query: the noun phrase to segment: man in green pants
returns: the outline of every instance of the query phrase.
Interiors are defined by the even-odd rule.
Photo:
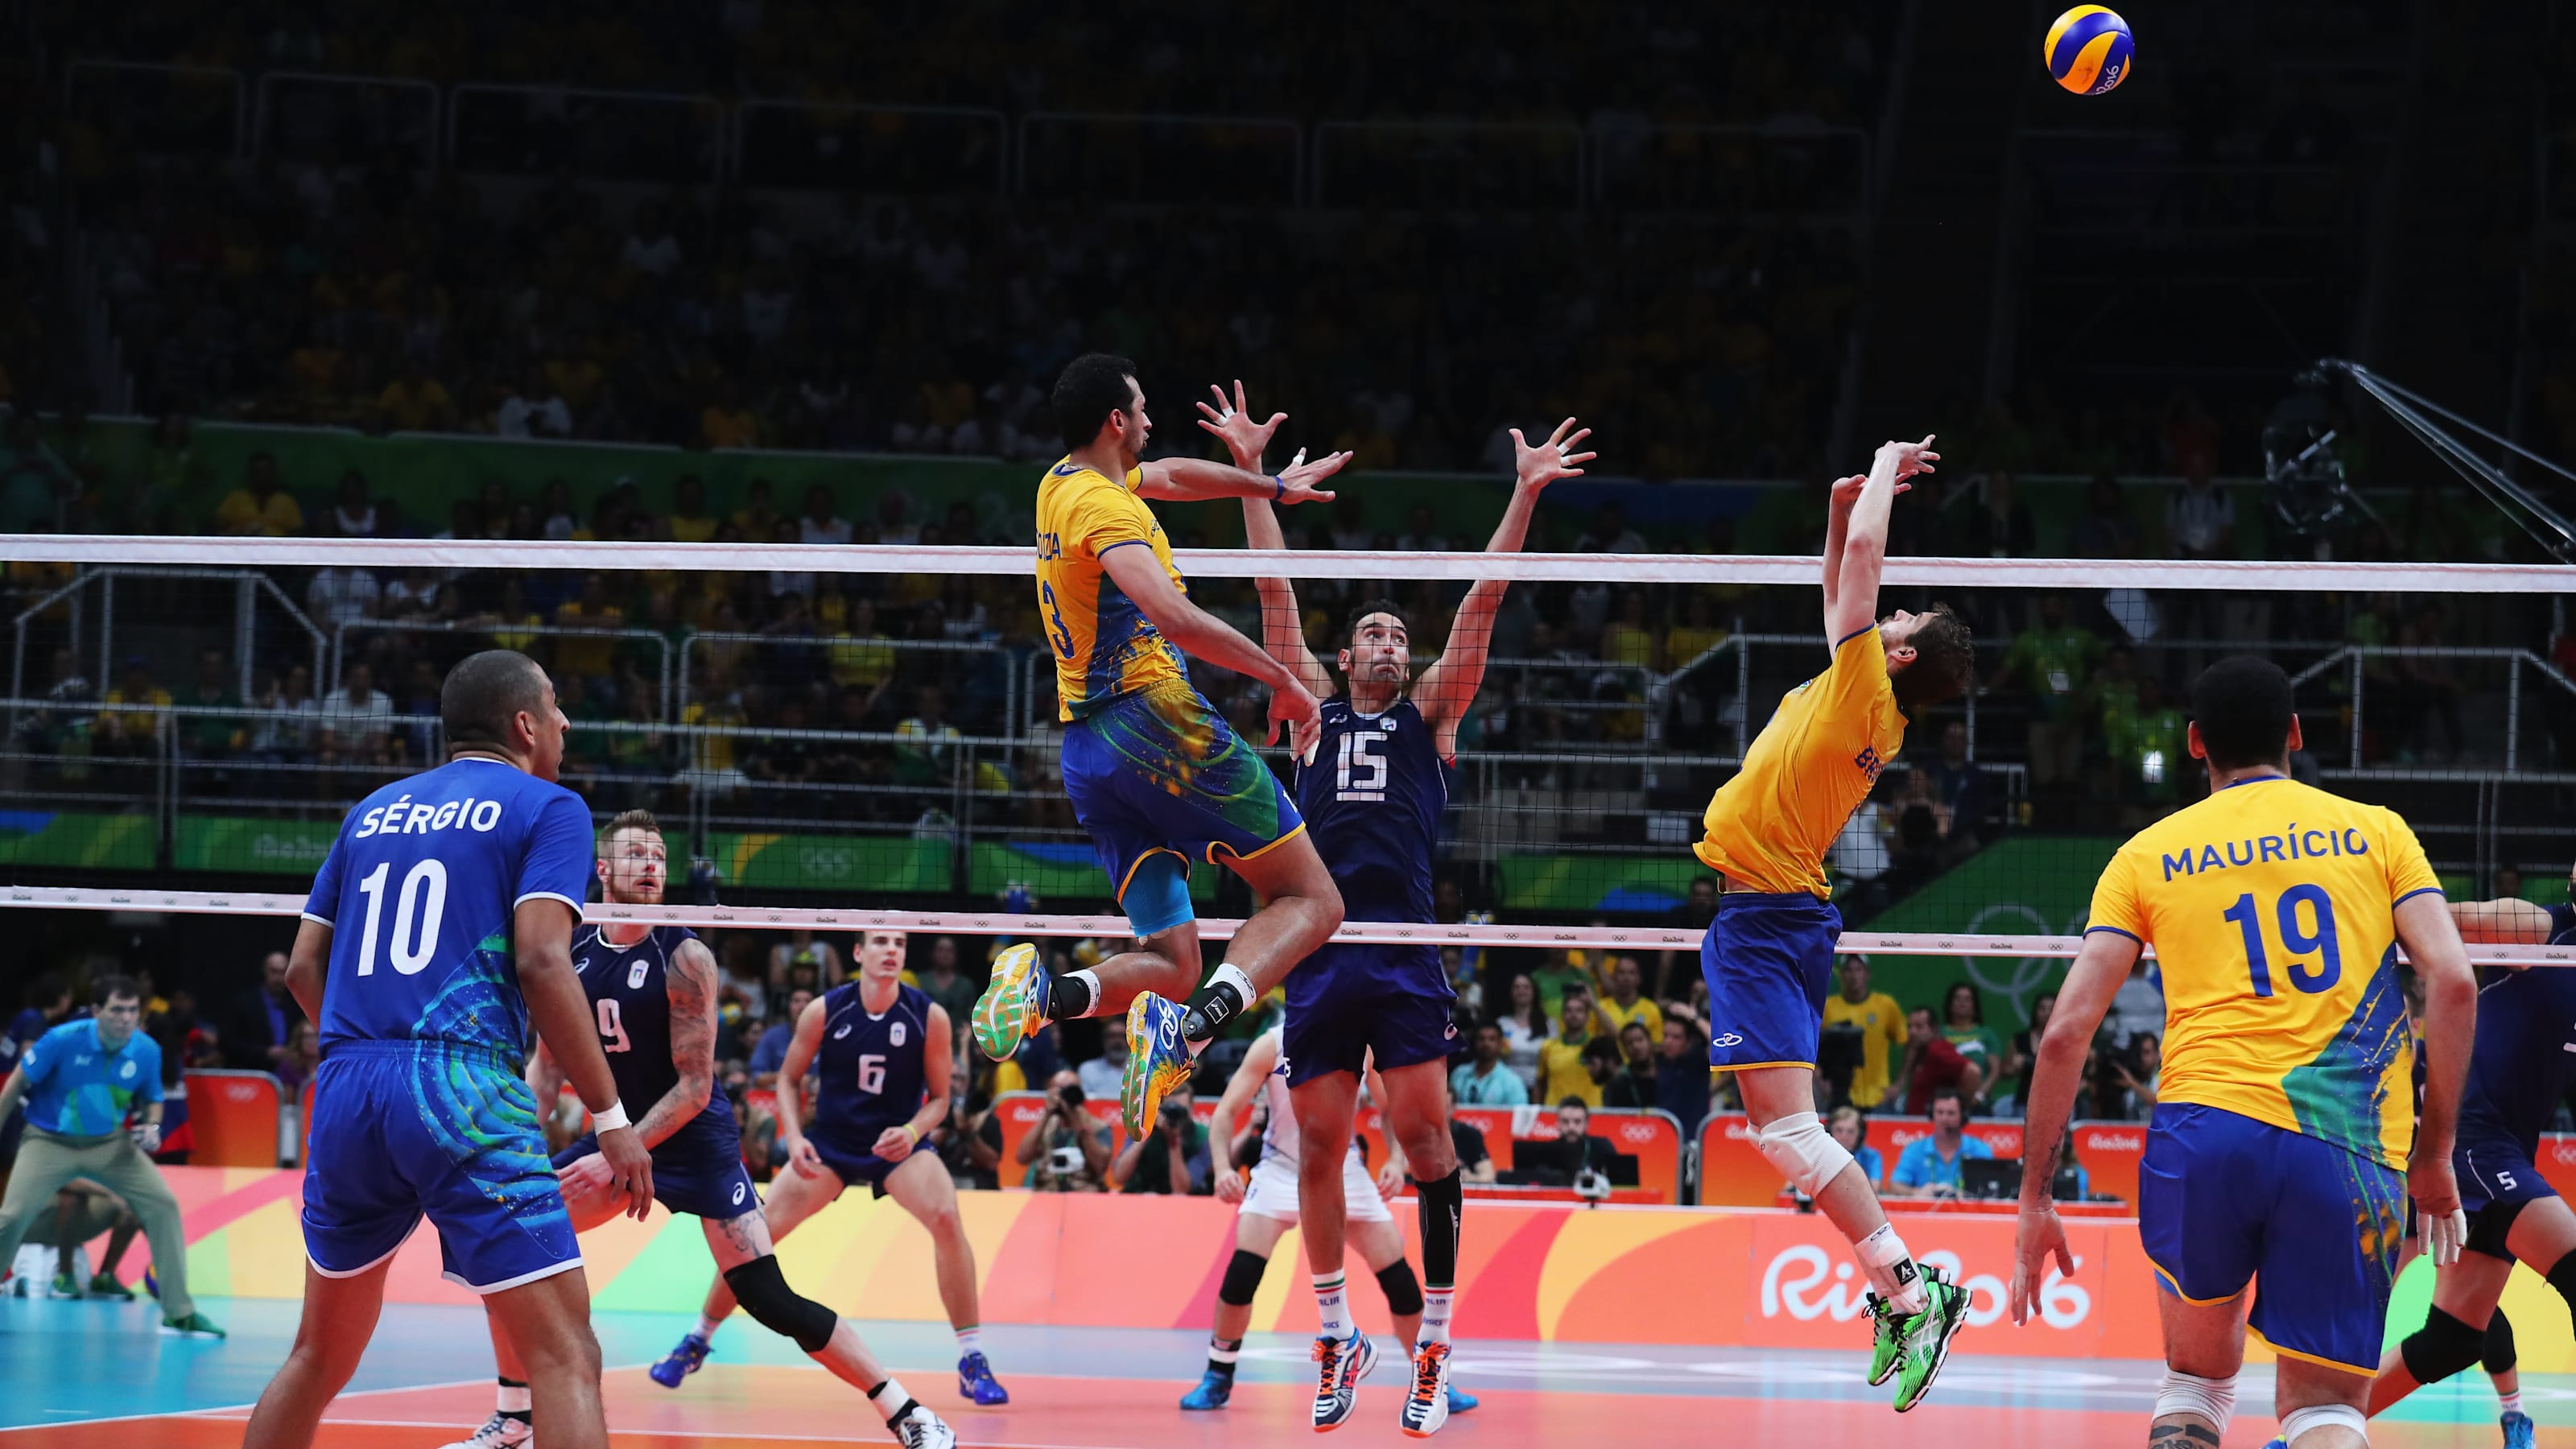
[[[25,1099],[28,1125],[0,1205],[0,1264],[9,1263],[37,1216],[54,1212],[57,1193],[75,1178],[89,1178],[121,1196],[142,1220],[157,1274],[165,1335],[223,1337],[222,1330],[195,1309],[187,1291],[186,1244],[180,1209],[148,1155],[158,1146],[162,1099],[159,1047],[138,1029],[142,1002],[135,981],[112,974],[96,983],[97,1016],[56,1027],[28,1048],[0,1091],[0,1118]],[[140,1098],[140,1117],[130,1133],[123,1124]]]

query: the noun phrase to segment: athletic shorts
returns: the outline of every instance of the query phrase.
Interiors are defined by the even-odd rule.
[[[2538,1170],[2521,1144],[2503,1136],[2460,1140],[2455,1146],[2453,1166],[2469,1227],[2465,1248],[2509,1262],[2514,1260],[2504,1241],[2519,1213],[2534,1200],[2560,1196]]]
[[[841,1180],[845,1189],[865,1185],[873,1188],[875,1197],[885,1197],[884,1180],[903,1163],[889,1161],[874,1154],[873,1142],[883,1133],[884,1125],[866,1127],[863,1131],[808,1130],[805,1135],[823,1163]],[[928,1145],[916,1144],[913,1156],[935,1152]]]
[[[479,1293],[492,1293],[579,1267],[583,1260],[547,1154],[533,1096],[513,1063],[486,1049],[432,1042],[358,1041],[336,1044],[317,1068],[301,1220],[309,1258],[325,1277],[354,1277],[392,1258],[426,1215],[439,1232],[445,1277]]]
[[[1295,1225],[1301,1216],[1297,1165],[1283,1155],[1265,1154],[1251,1171],[1239,1212]],[[1345,1153],[1343,1181],[1346,1221],[1392,1222],[1391,1213],[1358,1153]]]
[[[1288,1062],[1290,1087],[1339,1071],[1359,1075],[1371,1053],[1380,1072],[1445,1059],[1458,1038],[1452,1014],[1456,996],[1441,972],[1436,946],[1327,942],[1298,964],[1287,977],[1282,1047]]]
[[[1171,683],[1127,694],[1063,729],[1062,779],[1078,820],[1092,838],[1097,856],[1121,903],[1138,865],[1156,852],[1176,855],[1185,868],[1199,860],[1218,864],[1220,852],[1248,860],[1304,830],[1303,818],[1271,769],[1187,683]]]
[[[2249,1321],[2280,1354],[2367,1376],[2376,1372],[2405,1214],[2405,1184],[2400,1172],[2326,1142],[2214,1107],[2168,1103],[2155,1107],[2140,1175],[2139,1220],[2144,1249],[2164,1289],[2193,1304],[2224,1302],[2258,1282]]]
[[[1779,1065],[1813,1068],[1842,920],[1834,905],[1803,892],[1776,894],[1737,892],[1722,894],[1701,948],[1703,975],[1710,992],[1711,1066],[1727,1070]]]
[[[654,1198],[673,1213],[721,1222],[760,1210],[760,1199],[740,1158],[740,1141],[729,1115],[713,1123],[703,1111],[651,1151]],[[559,1170],[597,1150],[596,1133],[586,1134],[552,1156],[553,1165]]]

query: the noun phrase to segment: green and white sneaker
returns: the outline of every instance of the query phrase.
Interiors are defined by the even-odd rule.
[[[971,1027],[980,1049],[995,1062],[1010,1060],[1023,1041],[1046,1023],[1045,1011],[1051,981],[1035,945],[1020,942],[1005,949],[994,961],[988,985],[972,1009]]]
[[[1873,1328],[1873,1350],[1867,1382],[1872,1387],[1883,1385],[1894,1372],[1904,1343],[1902,1320],[1889,1303],[1873,1290],[1865,1290],[1864,1297]]]
[[[1903,1327],[1894,1408],[1901,1413],[1913,1408],[1928,1392],[1946,1360],[1950,1342],[1965,1321],[1970,1295],[1933,1268],[1922,1268],[1927,1307],[1906,1321]]]
[[[164,1336],[225,1338],[226,1334],[222,1329],[200,1312],[193,1312],[183,1319],[165,1319],[159,1331]]]
[[[132,1301],[136,1298],[134,1291],[110,1273],[100,1272],[92,1277],[87,1292],[89,1297]]]

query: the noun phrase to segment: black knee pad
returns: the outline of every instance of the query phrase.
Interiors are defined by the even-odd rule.
[[[1419,1315],[1424,1309],[1423,1291],[1408,1259],[1400,1258],[1374,1276],[1386,1296],[1391,1315],[1398,1316]]]
[[[2426,1325],[2401,1343],[2401,1356],[2410,1374],[2423,1386],[2438,1383],[2479,1362],[2487,1336],[2436,1306],[2429,1308]]]
[[[2499,1305],[2490,1318],[2485,1335],[2482,1368],[2490,1375],[2512,1372],[2517,1368],[2518,1357],[2511,1323]]]
[[[837,1324],[837,1315],[831,1310],[796,1293],[786,1282],[774,1255],[761,1255],[726,1272],[724,1278],[742,1308],[759,1324],[793,1341],[807,1354],[819,1353],[831,1340]]]
[[[1268,1267],[1268,1258],[1238,1248],[1233,1254],[1220,1285],[1218,1295],[1220,1301],[1232,1306],[1250,1306]]]
[[[2546,1275],[2546,1280],[2576,1310],[2576,1252],[2571,1252],[2556,1263]]]

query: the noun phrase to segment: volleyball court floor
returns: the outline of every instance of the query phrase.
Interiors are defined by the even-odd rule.
[[[1862,1380],[1861,1344],[1848,1354],[1486,1341],[1460,1344],[1457,1379],[1483,1406],[1451,1420],[1440,1439],[1476,1449],[1556,1449],[1583,1444],[1809,1449],[1818,1444],[1900,1445],[1910,1449],[2021,1449],[2142,1443],[2158,1367],[2143,1362],[2018,1359],[1982,1351],[1977,1338],[2006,1336],[1998,1329],[1965,1333],[1930,1402],[1900,1418]],[[1174,1403],[1201,1370],[1205,1338],[1190,1332],[999,1326],[986,1330],[987,1349],[1014,1402],[997,1410],[971,1408],[955,1392],[953,1342],[942,1325],[868,1322],[863,1331],[903,1381],[977,1449],[1275,1449],[1311,1443],[1306,1340],[1259,1335],[1248,1345],[1232,1407],[1219,1413],[1182,1413]],[[248,1409],[291,1343],[298,1304],[281,1300],[207,1300],[207,1311],[232,1331],[223,1343],[157,1337],[144,1305],[0,1299],[0,1445],[13,1449],[194,1449],[238,1444]],[[674,1393],[651,1383],[644,1369],[689,1326],[682,1315],[602,1312],[595,1320],[607,1368],[607,1411],[616,1449],[761,1449],[893,1442],[857,1395],[778,1339],[737,1317],[707,1368]],[[426,1449],[462,1435],[491,1412],[491,1367],[481,1314],[467,1307],[390,1304],[355,1381],[326,1417],[321,1449]],[[2424,1393],[2372,1427],[2382,1449],[2466,1449],[2497,1444],[2491,1391],[2476,1375]],[[1406,1443],[1394,1424],[1403,1375],[1392,1355],[1363,1386],[1359,1415],[1334,1437],[1339,1446]],[[2525,1377],[2523,1392],[2543,1444],[2576,1447],[2576,1378]],[[2227,1449],[2255,1449],[2273,1432],[2265,1372],[2250,1368]]]

